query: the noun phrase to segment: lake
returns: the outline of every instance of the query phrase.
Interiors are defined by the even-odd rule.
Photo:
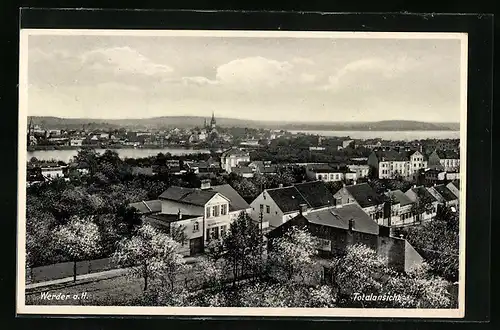
[[[379,138],[385,140],[407,141],[427,139],[460,139],[460,131],[325,131],[321,130],[317,131],[310,131],[304,130],[302,131],[289,131],[294,134],[301,133],[333,137],[335,136],[342,137],[348,136],[354,139],[372,139]]]
[[[184,149],[180,148],[176,149],[172,148],[160,149],[149,149],[145,148],[129,149],[121,148],[123,149],[111,149],[117,152],[120,158],[143,158],[151,156],[155,156],[160,153],[169,153],[173,155],[182,155],[200,153],[208,153],[211,151],[204,149]],[[67,162],[73,159],[73,157],[77,155],[78,150],[36,150],[36,151],[27,151],[27,161],[29,161],[33,156],[40,160],[55,160]],[[96,149],[96,152],[103,153],[106,149]]]

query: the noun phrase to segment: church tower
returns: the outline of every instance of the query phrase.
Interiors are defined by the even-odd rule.
[[[214,114],[214,112],[212,112],[212,116],[210,124],[210,126],[212,129],[216,127],[216,122]]]

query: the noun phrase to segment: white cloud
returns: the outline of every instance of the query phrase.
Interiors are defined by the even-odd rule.
[[[101,83],[96,85],[97,88],[101,90],[106,90],[124,92],[140,92],[141,90],[139,87],[127,84],[125,84],[117,82],[104,82],[106,83]]]
[[[215,85],[219,83],[219,82],[215,80],[211,80],[205,77],[199,76],[194,76],[192,77],[183,77],[181,78],[181,82],[185,85],[196,85],[200,86],[211,85]]]
[[[328,78],[328,84],[321,88],[327,90],[336,89],[354,80],[361,82],[366,79],[364,76],[372,74],[378,77],[382,81],[385,79],[392,79],[415,68],[418,63],[405,58],[390,59],[376,58],[367,58],[350,62]]]
[[[314,65],[316,63],[313,60],[301,57],[296,57],[292,59],[292,62],[298,64],[310,65]]]
[[[253,87],[262,86],[273,87],[286,82],[290,79],[293,67],[293,65],[285,61],[282,62],[261,57],[250,57],[246,58],[234,60],[218,67],[216,76],[216,80],[225,85]]]
[[[128,73],[146,75],[150,76],[155,75],[162,75],[169,74],[174,71],[172,67],[164,64],[155,63],[155,62],[130,47],[115,47],[113,48],[109,48],[97,49],[84,53],[81,57],[82,62],[86,67],[90,67],[97,70],[104,70],[108,69],[112,70],[116,73]]]

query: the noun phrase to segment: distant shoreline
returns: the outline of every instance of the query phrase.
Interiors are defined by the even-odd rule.
[[[142,145],[141,147],[125,146],[96,146],[92,145],[72,146],[56,146],[52,145],[46,146],[34,145],[36,146],[29,146],[27,149],[28,152],[39,151],[52,151],[75,150],[79,150],[83,148],[102,149],[107,149],[111,150],[120,149],[120,150],[127,149],[133,150],[136,149],[138,150],[143,149],[156,149],[160,150],[167,149],[173,149],[200,150],[204,150],[208,148],[204,148],[195,146],[167,145],[162,146],[152,145]]]

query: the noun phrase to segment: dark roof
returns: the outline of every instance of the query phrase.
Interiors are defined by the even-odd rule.
[[[421,186],[413,188],[411,188],[411,192],[412,191],[417,194],[417,195],[419,198],[427,200],[432,203],[432,202],[436,202],[437,200],[425,187]]]
[[[458,153],[454,151],[450,150],[436,150],[436,152],[440,159],[459,159],[460,157]]]
[[[351,195],[362,208],[378,205],[384,202],[384,199],[379,195],[376,192],[370,185],[366,183],[351,185],[345,187]]]
[[[218,192],[224,196],[229,199],[229,207],[230,211],[235,211],[244,210],[250,208],[250,205],[239,195],[237,191],[228,184],[226,184],[222,185],[212,186],[211,189]]]
[[[305,204],[310,208],[317,208],[330,206],[334,206],[334,197],[322,181],[311,181],[313,182],[300,183],[293,186],[266,190],[269,195],[275,202],[280,209],[285,213],[299,210],[301,204]]]
[[[233,148],[228,150],[227,150],[221,154],[221,158],[231,156],[235,156],[248,157],[249,155],[249,153],[243,151],[235,148]]]
[[[333,227],[348,230],[349,228],[349,220],[353,219],[353,230],[359,232],[377,235],[379,234],[379,225],[373,220],[356,204],[348,204],[338,208],[330,208],[311,212],[303,215],[309,222],[320,225]]]
[[[335,199],[325,184],[321,181],[311,181],[313,182],[308,182],[296,184],[294,186],[304,199],[306,200],[310,207],[315,208],[333,206],[335,202]]]
[[[459,190],[460,190],[460,180],[458,179],[459,180],[455,180],[451,183]]]
[[[301,204],[308,204],[306,201],[295,187],[291,186],[292,187],[279,188],[266,190],[264,193],[268,192],[267,193],[275,202],[282,212],[286,213],[295,211],[299,210]]]
[[[190,188],[179,187],[175,186],[171,186],[159,196],[159,199],[171,200],[183,203],[191,204],[200,206],[204,206],[210,199],[214,197],[217,193],[216,191],[208,190],[201,190]]]
[[[147,214],[161,212],[161,201],[159,200],[152,200],[148,201],[143,201],[139,202],[131,203],[127,206],[137,209],[137,211],[141,214]]]
[[[388,196],[390,197],[394,197],[396,201],[401,205],[399,206],[405,206],[413,203],[409,197],[404,194],[401,190],[395,190],[387,193]]]
[[[438,185],[434,186],[434,188],[447,202],[452,201],[457,199],[457,198],[453,192],[448,189],[445,185]]]
[[[409,154],[406,152],[399,152],[392,150],[388,150],[390,151],[379,151],[376,153],[379,160],[380,161],[404,161],[409,160]]]

